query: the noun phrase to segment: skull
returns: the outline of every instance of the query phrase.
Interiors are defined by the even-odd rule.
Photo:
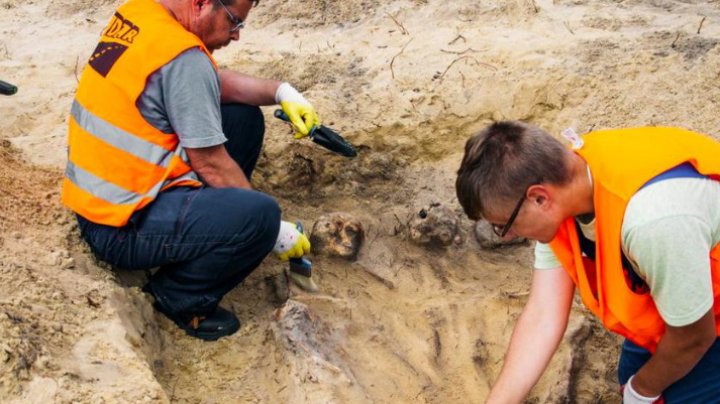
[[[451,209],[438,203],[433,203],[428,206],[424,207],[416,214],[411,218],[408,224],[409,234],[409,238],[414,242],[421,245],[436,246],[447,246],[453,243],[456,239],[459,233],[457,216]]]
[[[321,216],[313,226],[310,238],[313,252],[330,256],[341,257],[350,260],[355,260],[365,237],[363,225],[355,217],[349,214],[341,212],[336,212]]]

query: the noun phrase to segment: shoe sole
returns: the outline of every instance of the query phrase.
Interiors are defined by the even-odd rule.
[[[225,329],[218,330],[213,332],[200,332],[190,328],[181,327],[185,331],[187,335],[206,341],[213,341],[217,340],[222,337],[231,335],[238,331],[241,325],[238,323],[229,328]]]

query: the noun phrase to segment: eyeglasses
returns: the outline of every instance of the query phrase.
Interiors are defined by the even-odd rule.
[[[243,20],[239,18],[232,14],[229,10],[222,2],[222,0],[216,0],[222,7],[225,11],[227,14],[232,25],[230,29],[230,32],[235,32],[245,27],[245,24]]]
[[[507,222],[503,225],[491,224],[492,229],[495,234],[501,238],[504,238],[507,234],[515,221],[523,204],[526,199],[527,192],[531,186],[540,184],[542,180],[532,183],[526,187],[521,197],[518,201],[510,217]]]

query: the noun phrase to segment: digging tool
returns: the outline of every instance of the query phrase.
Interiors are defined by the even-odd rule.
[[[316,143],[335,153],[351,158],[356,156],[357,152],[353,145],[351,144],[336,132],[324,125],[316,125],[311,128],[308,136]],[[274,113],[275,117],[286,122],[290,122],[289,118],[281,109],[277,109]]]
[[[319,289],[311,278],[312,272],[312,262],[308,259],[304,257],[294,258],[289,260],[289,268],[290,276],[296,285],[309,292],[317,292]],[[304,229],[301,223],[297,222],[296,224],[297,230],[304,234]]]
[[[0,81],[0,94],[6,95],[9,96],[14,94],[18,91],[16,86],[1,80]]]

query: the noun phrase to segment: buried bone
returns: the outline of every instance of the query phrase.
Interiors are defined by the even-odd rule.
[[[310,239],[314,253],[324,255],[344,258],[350,260],[355,260],[364,241],[365,236],[365,232],[361,222],[356,218],[349,214],[341,212],[336,212],[321,216],[313,226]]]
[[[439,203],[433,203],[428,206],[425,206],[412,216],[408,223],[408,232],[410,240],[420,245],[441,246],[447,246],[453,243],[459,235],[458,223],[459,221],[457,215],[449,208]]]

